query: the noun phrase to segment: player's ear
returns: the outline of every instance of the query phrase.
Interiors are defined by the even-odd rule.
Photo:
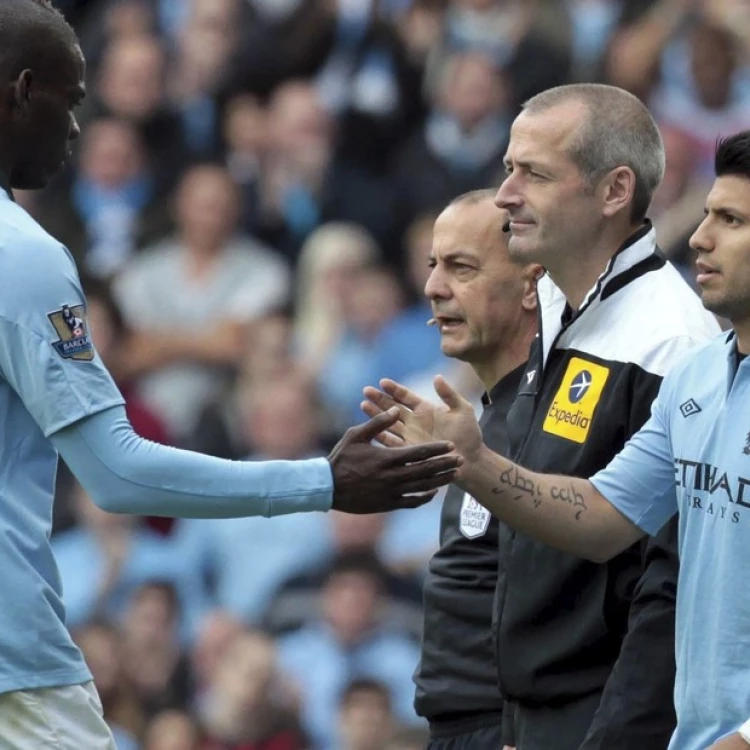
[[[603,212],[605,216],[611,217],[622,211],[630,211],[635,190],[636,178],[633,170],[629,167],[622,166],[615,169],[605,176],[599,187],[601,191],[603,200]]]
[[[537,294],[537,281],[544,273],[543,266],[533,263],[526,266],[522,274],[523,280],[522,308],[528,312],[532,312],[536,310],[538,305]]]

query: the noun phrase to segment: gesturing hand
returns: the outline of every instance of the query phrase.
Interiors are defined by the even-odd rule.
[[[456,452],[469,462],[477,455],[482,444],[482,438],[472,405],[455,391],[440,375],[434,379],[435,391],[443,402],[442,406],[435,405],[421,398],[406,387],[388,379],[380,380],[382,391],[368,385],[363,391],[368,400],[362,403],[362,409],[369,417],[374,417],[395,406],[399,409],[399,420],[375,438],[384,445],[390,447],[419,444],[437,440],[446,440],[454,443]]]
[[[413,508],[428,502],[440,487],[452,482],[463,459],[455,454],[449,455],[454,446],[447,441],[426,443],[410,447],[382,448],[371,444],[372,439],[391,428],[399,417],[399,410],[394,408],[381,412],[365,424],[350,428],[334,448],[328,458],[333,473],[333,508],[345,512],[362,514],[383,512],[403,508]]]

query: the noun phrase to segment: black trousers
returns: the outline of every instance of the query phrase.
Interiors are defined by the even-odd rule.
[[[498,714],[479,716],[475,719],[461,719],[460,721],[431,723],[430,728],[430,739],[426,750],[502,750],[503,746],[502,735],[502,715]]]
[[[553,707],[534,707],[520,704],[506,704],[506,722],[510,721],[514,732],[517,750],[578,750],[586,736],[601,700],[601,693],[598,692],[570,704]],[[507,713],[509,705],[513,715],[508,718]]]

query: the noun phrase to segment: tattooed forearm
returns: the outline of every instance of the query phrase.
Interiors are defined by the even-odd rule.
[[[535,482],[530,473],[511,463],[499,476],[499,484],[492,488],[492,494],[503,495],[516,501],[529,500],[536,509],[546,500],[565,503],[572,506],[575,514],[575,519],[579,520],[582,514],[588,509],[582,494],[576,490],[573,483],[553,483],[545,487],[542,482]]]
[[[603,562],[625,549],[642,536],[643,532],[614,507],[588,479],[557,475],[536,473],[516,465],[506,458],[483,446],[478,457],[466,464],[466,472],[459,480],[459,486],[493,513],[500,521],[521,533],[569,553],[597,562]]]
[[[575,512],[575,517],[578,521],[587,508],[583,495],[576,490],[572,483],[568,486],[552,484],[549,489],[551,499],[570,504],[572,505]]]

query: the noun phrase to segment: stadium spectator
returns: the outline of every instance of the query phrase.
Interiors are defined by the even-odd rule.
[[[391,710],[391,695],[386,686],[376,680],[361,678],[352,681],[345,687],[339,701],[339,712],[338,716],[339,736],[336,746],[337,750],[382,750],[383,746],[393,733],[393,718]]]
[[[105,620],[93,620],[82,627],[73,631],[74,640],[82,651],[90,668],[102,704],[104,717],[114,736],[119,750],[134,750],[145,724],[145,715],[134,691],[125,677],[123,666],[123,656],[120,632],[116,626]]]
[[[276,588],[289,578],[314,568],[327,558],[330,544],[329,521],[323,513],[285,515],[271,519],[261,518],[198,520],[181,520],[175,532],[176,543],[183,551],[183,555],[199,562],[203,578],[212,582],[216,604],[249,624],[259,625]],[[314,392],[308,380],[291,370],[273,381],[256,381],[242,404],[238,405],[240,430],[249,451],[242,457],[247,460],[292,460],[326,455],[321,443],[321,419]],[[248,585],[247,571],[253,571],[252,585]]]
[[[167,97],[180,117],[184,144],[192,158],[214,158],[221,152],[221,108],[230,84],[231,62],[236,53],[241,27],[240,23],[242,7],[240,0],[190,0],[187,16],[177,35],[175,54],[167,73],[166,86]]]
[[[241,193],[241,225],[243,230],[251,234],[257,234],[260,230],[260,190],[265,154],[269,137],[268,119],[266,109],[258,98],[249,94],[241,93],[230,98],[224,107],[221,126],[222,132],[223,162]]]
[[[379,619],[384,592],[384,576],[377,558],[367,554],[354,553],[334,559],[323,587],[321,615],[319,620],[279,639],[279,651],[282,668],[299,687],[303,697],[303,719],[316,747],[322,750],[335,746],[335,720],[338,700],[349,679],[361,677],[377,679],[385,684],[393,697],[394,713],[401,721],[414,723],[409,679],[418,661],[418,646],[409,636]]]
[[[128,121],[102,117],[91,122],[82,135],[77,169],[40,205],[37,215],[44,228],[65,243],[73,255],[81,272],[87,276],[108,279],[120,271],[133,254],[146,245],[161,239],[171,231],[172,224],[166,203],[155,195],[155,184],[148,154],[136,128]]]
[[[131,377],[138,377],[138,393],[164,420],[177,441],[186,441],[194,430],[200,411],[219,394],[226,381],[226,372],[238,364],[245,329],[249,322],[286,301],[289,293],[289,269],[275,252],[252,238],[236,234],[239,207],[237,189],[224,169],[204,164],[191,169],[182,177],[176,200],[177,234],[140,254],[117,279],[114,289],[126,321],[133,333],[126,363]]]
[[[387,181],[357,164],[341,159],[338,146],[338,131],[334,117],[325,107],[319,93],[311,82],[287,81],[274,90],[268,105],[268,134],[265,161],[260,184],[260,236],[282,251],[290,261],[295,261],[305,240],[319,224],[332,221],[355,222],[365,228],[386,249],[394,240],[394,196]]]
[[[409,571],[403,571],[394,561],[404,562],[394,555],[389,559],[388,523],[392,520],[382,515],[355,517],[347,514],[333,513],[325,519],[326,525],[321,535],[325,552],[325,561],[285,580],[275,593],[266,610],[264,622],[270,633],[283,634],[312,624],[320,619],[323,606],[323,592],[331,570],[337,559],[360,556],[376,557],[383,561],[388,559],[389,566],[381,569],[387,595],[381,602],[381,613],[386,621],[417,639],[421,633],[421,593],[418,578]],[[435,531],[433,523],[428,530],[430,534]]]
[[[343,298],[346,287],[354,276],[364,267],[375,264],[382,259],[381,250],[371,235],[361,227],[351,223],[334,222],[320,225],[308,238],[301,251],[297,273],[295,332],[295,348],[305,367],[317,377],[333,347],[341,335]]]
[[[422,213],[439,210],[458,194],[497,183],[502,169],[502,158],[508,139],[512,108],[505,76],[492,60],[477,53],[456,53],[446,60],[440,74],[424,125],[414,133],[396,158],[393,169],[401,222],[405,226]]]
[[[317,384],[323,402],[333,419],[333,428],[337,432],[359,419],[359,407],[362,389],[368,382],[379,352],[379,338],[381,333],[398,315],[402,306],[403,291],[399,280],[390,269],[383,267],[368,267],[355,272],[350,280],[342,289],[339,327],[340,331],[339,337],[330,350],[319,373]]]
[[[247,630],[235,635],[219,658],[214,674],[202,695],[197,710],[206,738],[201,750],[271,750],[305,750],[307,744],[292,706],[293,702],[285,695],[286,689],[277,664],[276,648],[271,638],[259,631]]]
[[[169,581],[178,593],[182,615],[183,637],[189,637],[205,607],[205,596],[199,575],[198,558],[183,555],[175,543],[144,524],[135,516],[109,513],[100,510],[77,481],[71,492],[73,508],[78,523],[73,527],[54,536],[53,546],[66,596],[66,622],[71,629],[81,627],[93,619],[104,617],[116,622],[123,618],[130,598],[142,584],[151,581]]]
[[[186,712],[177,710],[166,710],[155,715],[148,724],[144,733],[143,750],[203,750],[197,722]]]
[[[184,168],[188,153],[179,116],[166,100],[167,51],[154,35],[116,37],[106,46],[93,89],[93,95],[84,112],[83,124],[95,117],[110,116],[131,122],[137,128],[148,150],[155,180],[156,194],[161,198],[171,190],[178,176]]]
[[[291,316],[286,310],[270,313],[259,318],[249,327],[236,377],[226,391],[222,392],[217,400],[209,404],[202,413],[191,440],[191,448],[200,452],[224,458],[241,459],[247,458],[256,449],[250,442],[251,436],[248,430],[249,422],[245,419],[258,387],[280,380],[299,378],[305,381],[305,389],[309,384],[309,378],[293,355],[293,324]]]
[[[200,701],[202,693],[215,678],[215,673],[220,659],[233,638],[242,631],[244,626],[240,620],[229,613],[220,609],[216,609],[206,613],[199,623],[190,654],[191,673],[193,677],[195,689],[192,701]]]
[[[154,582],[143,583],[130,597],[125,614],[122,618],[122,662],[124,677],[132,687],[148,719],[163,709],[171,708],[184,709],[189,705],[192,688],[192,678],[189,667],[189,662],[179,636],[180,604],[176,590],[169,582]]]

